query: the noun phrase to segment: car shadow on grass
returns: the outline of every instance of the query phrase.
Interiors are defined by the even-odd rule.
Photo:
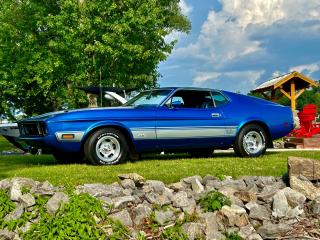
[[[233,158],[240,159],[243,157],[236,156],[234,152],[226,151],[222,151],[217,153],[215,151],[211,157],[194,157],[187,153],[170,153],[160,154],[152,153],[142,154],[141,158],[136,161],[140,161],[159,160],[176,160],[187,159],[185,160],[192,159],[202,159],[229,158]],[[264,154],[264,156],[268,156],[275,155],[278,153],[276,152],[268,152]],[[245,159],[251,159],[249,158],[242,158]]]

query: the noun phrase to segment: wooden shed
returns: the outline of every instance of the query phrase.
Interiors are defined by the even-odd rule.
[[[291,103],[291,107],[293,111],[296,110],[296,100],[304,91],[310,87],[314,86],[318,86],[317,82],[302,74],[298,72],[294,71],[280,76],[272,79],[262,84],[250,92],[255,93],[259,93],[263,95],[267,99],[272,101],[276,101],[276,91],[280,91],[283,95],[290,99]]]

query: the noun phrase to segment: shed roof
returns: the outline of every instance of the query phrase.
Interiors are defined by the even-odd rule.
[[[251,91],[254,92],[260,92],[277,89],[277,88],[281,87],[286,90],[288,90],[290,84],[289,80],[294,79],[296,83],[296,90],[301,89],[310,86],[318,86],[318,84],[313,80],[302,74],[298,72],[294,71],[274,78],[260,85],[256,88]]]

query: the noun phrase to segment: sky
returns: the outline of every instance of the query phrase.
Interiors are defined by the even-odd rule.
[[[171,86],[183,86],[206,87],[244,93],[248,92],[267,80],[285,73],[293,71],[298,71],[315,80],[320,80],[320,0],[180,0],[181,11],[191,20],[192,28],[189,34],[175,32],[167,36],[167,41],[175,39],[179,41],[166,61],[159,64],[159,71],[162,76],[159,80],[160,87]]]

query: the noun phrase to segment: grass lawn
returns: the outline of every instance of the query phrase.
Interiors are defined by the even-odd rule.
[[[15,146],[14,146],[10,143],[2,136],[0,134],[0,152],[4,151],[9,150],[15,149]]]
[[[245,159],[235,157],[233,153],[216,153],[215,157],[206,159],[197,158],[191,158],[186,155],[164,155],[166,156],[157,155],[149,157],[145,157],[141,160],[134,163],[129,162],[124,164],[113,166],[94,166],[83,164],[56,164],[53,157],[50,155],[34,156],[30,155],[10,156],[0,156],[0,179],[9,178],[16,176],[32,178],[36,180],[43,181],[47,180],[56,185],[68,185],[72,186],[85,183],[91,183],[95,182],[110,183],[117,181],[117,174],[124,173],[135,172],[149,179],[155,179],[170,183],[178,181],[182,178],[187,176],[196,175],[204,176],[208,174],[215,175],[229,175],[236,177],[246,175],[264,175],[281,176],[287,172],[287,160],[288,156],[298,156],[310,158],[320,159],[320,151],[316,152],[311,151],[299,152],[270,152],[261,158]]]

